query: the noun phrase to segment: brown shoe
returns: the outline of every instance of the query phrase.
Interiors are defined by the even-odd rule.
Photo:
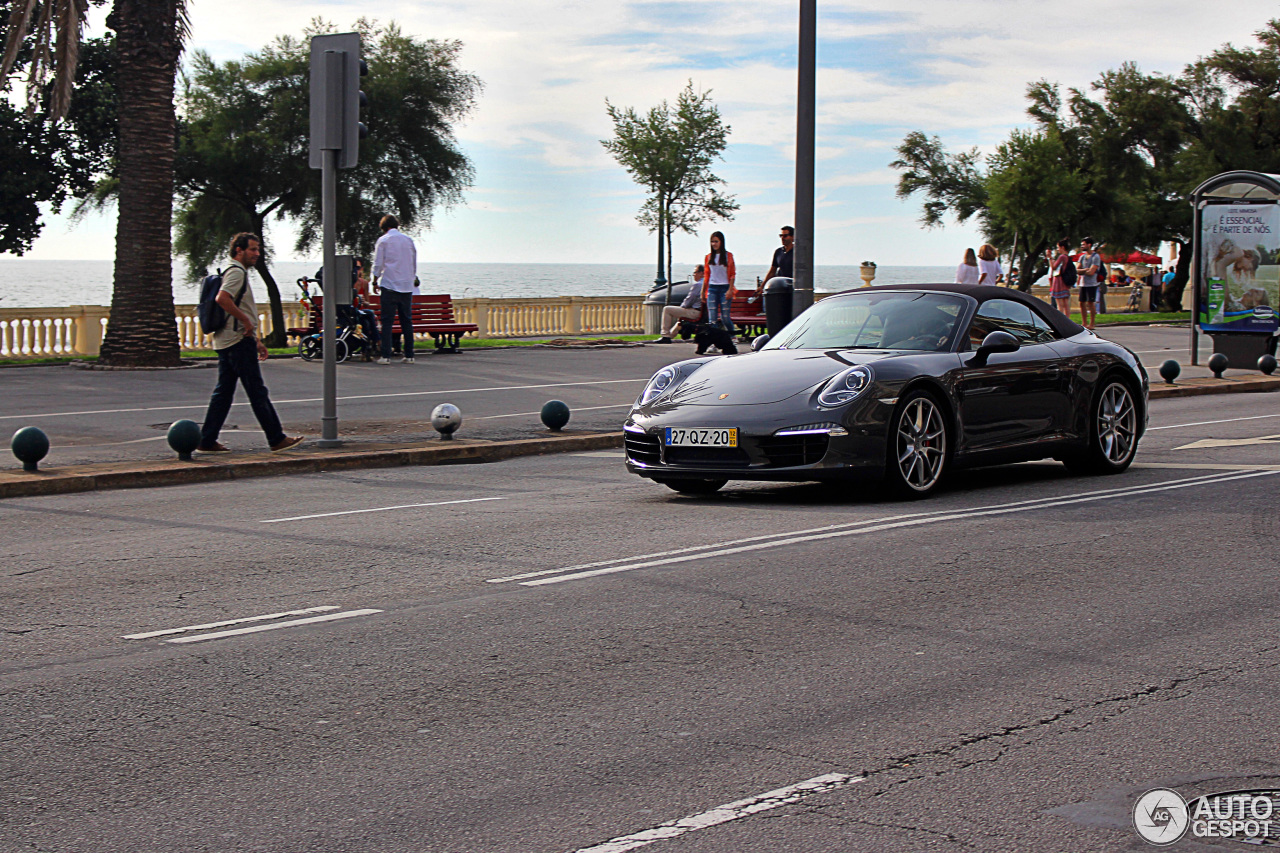
[[[282,451],[293,447],[305,441],[305,437],[301,436],[286,436],[283,440],[271,446],[270,450],[274,452]]]
[[[207,453],[222,452],[229,452],[229,448],[219,442],[215,442],[212,446],[197,446],[197,452]]]

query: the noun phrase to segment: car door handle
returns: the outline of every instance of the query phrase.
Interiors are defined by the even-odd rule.
[[[1052,365],[1047,367],[1045,371],[1046,375],[1053,376],[1057,376],[1061,373],[1061,368],[1056,365]]]

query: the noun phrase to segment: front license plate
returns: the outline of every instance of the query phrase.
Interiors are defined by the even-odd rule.
[[[737,428],[709,428],[705,429],[691,428],[674,428],[668,427],[665,431],[665,446],[725,447],[735,449],[738,445],[738,437]]]

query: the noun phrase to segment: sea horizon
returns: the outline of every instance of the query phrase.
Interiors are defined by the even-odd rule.
[[[527,298],[554,296],[639,296],[651,290],[657,275],[653,264],[557,264],[549,263],[505,264],[472,262],[438,263],[420,262],[419,273],[423,293],[448,293],[454,297]],[[18,258],[0,258],[0,308],[64,307],[71,305],[110,305],[113,286],[114,260],[33,260]],[[902,266],[886,265],[878,267],[875,284],[896,284],[952,281],[954,266]],[[860,265],[819,265],[815,267],[815,290],[832,292],[861,286]],[[278,261],[269,268],[287,302],[298,299],[297,278],[314,275],[321,263],[317,261]],[[187,281],[185,264],[175,259],[173,285],[175,304],[192,304],[198,299],[198,283]],[[768,271],[767,266],[743,264],[738,267],[738,283],[751,286]],[[672,276],[675,282],[686,281],[696,263],[673,263]],[[259,303],[266,301],[260,275],[253,276]]]

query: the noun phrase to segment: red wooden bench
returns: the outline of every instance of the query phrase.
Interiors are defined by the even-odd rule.
[[[423,294],[412,297],[411,314],[414,335],[429,335],[435,340],[435,347],[438,352],[457,352],[462,335],[479,330],[476,324],[455,322],[451,296],[447,294]],[[305,336],[317,332],[321,327],[323,312],[323,296],[317,296],[312,299],[310,315],[310,326],[305,328],[289,328],[288,334]],[[372,310],[381,320],[380,295],[371,295],[362,298],[363,306]],[[401,335],[399,317],[395,316],[391,330],[380,327],[380,334]]]
[[[763,299],[752,290],[737,292],[730,303],[730,316],[735,327],[744,340],[763,334],[767,331],[767,324],[765,315],[763,311]],[[748,302],[748,298],[754,298],[753,302]]]

